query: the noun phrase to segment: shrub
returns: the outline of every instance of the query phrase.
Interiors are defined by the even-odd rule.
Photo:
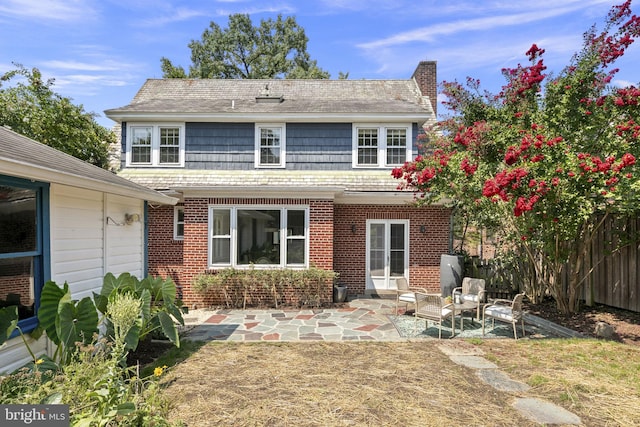
[[[278,307],[279,304],[288,303],[300,305],[321,306],[323,302],[327,302],[327,296],[330,295],[331,285],[337,278],[337,273],[312,267],[304,270],[282,269],[256,269],[252,267],[248,269],[227,268],[211,273],[204,273],[197,276],[192,283],[194,291],[202,295],[224,303],[228,308],[246,308],[247,305],[260,306],[264,305]]]

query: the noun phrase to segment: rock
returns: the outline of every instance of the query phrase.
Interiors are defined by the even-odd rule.
[[[612,338],[615,331],[614,327],[605,322],[600,321],[595,324],[595,336],[599,338],[610,339]]]

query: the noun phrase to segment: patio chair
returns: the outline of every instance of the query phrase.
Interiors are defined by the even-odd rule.
[[[486,302],[485,280],[477,278],[464,277],[462,281],[462,287],[455,287],[452,291],[452,301],[456,302],[456,294],[459,294],[460,302],[473,302],[477,304],[477,313],[476,318],[480,320],[480,304]]]
[[[398,277],[396,280],[396,299],[395,314],[398,315],[398,304],[403,303],[408,307],[409,303],[415,305],[415,292],[418,291],[427,293],[425,289],[418,287],[410,287],[406,278],[404,277]]]
[[[523,336],[524,338],[525,334],[523,315],[523,309],[522,304],[525,293],[520,293],[515,296],[513,300],[501,299],[495,299],[492,303],[484,305],[482,323],[482,334],[485,335],[485,318],[488,317],[492,319],[492,327],[495,327],[495,320],[496,320],[513,324],[514,337],[517,341],[517,329],[516,324],[520,321],[522,326]]]
[[[451,318],[451,337],[454,337],[455,328],[454,309],[452,303],[445,304],[444,299],[440,294],[431,294],[420,292],[416,292],[415,295],[416,299],[415,310],[414,314],[415,318],[414,332],[417,332],[417,324],[419,319],[425,319],[425,329],[427,326],[427,320],[437,321],[439,329],[439,339],[441,339],[442,327],[442,321],[448,318]]]

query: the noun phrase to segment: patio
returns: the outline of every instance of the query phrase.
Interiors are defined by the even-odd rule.
[[[225,309],[204,309],[194,310],[185,316],[184,338],[196,341],[279,341],[287,342],[304,341],[401,341],[419,339],[438,339],[438,326],[432,322],[428,323],[429,327],[424,329],[425,321],[420,319],[414,332],[415,321],[411,313],[395,315],[395,299],[364,297],[358,297],[348,302],[348,307],[331,309],[249,309],[245,310]],[[525,315],[526,338],[536,339],[568,336],[572,336],[570,331],[531,315]],[[454,339],[482,338],[482,327],[481,322],[464,315],[464,331],[460,331],[459,326],[460,318],[456,317],[456,329]],[[485,338],[506,338],[513,339],[513,331],[510,324],[497,322],[493,329],[488,321]],[[450,335],[451,323],[446,320],[443,324],[443,340]]]

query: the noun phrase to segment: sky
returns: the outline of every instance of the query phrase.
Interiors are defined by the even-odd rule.
[[[202,33],[213,22],[226,29],[229,15],[237,13],[249,14],[256,27],[262,19],[276,18],[278,14],[294,17],[308,37],[307,52],[333,78],[338,78],[340,72],[347,73],[350,79],[409,79],[421,60],[437,60],[438,81],[465,81],[468,76],[480,80],[482,87],[496,94],[505,82],[500,70],[527,63],[525,53],[533,43],[546,50],[544,57],[549,72],[558,74],[582,46],[583,34],[594,25],[601,30],[609,9],[623,0],[347,0],[0,0],[0,74],[16,68],[14,63],[40,70],[45,78],[55,78],[53,90],[96,115],[97,122],[108,128],[115,124],[103,114],[104,110],[127,105],[147,78],[162,78],[160,59],[165,57],[188,70],[191,51],[187,45],[193,40],[201,40]],[[640,40],[615,64],[620,70],[613,83],[620,86],[637,85],[640,80]],[[632,10],[640,15],[640,0],[632,4]]]

